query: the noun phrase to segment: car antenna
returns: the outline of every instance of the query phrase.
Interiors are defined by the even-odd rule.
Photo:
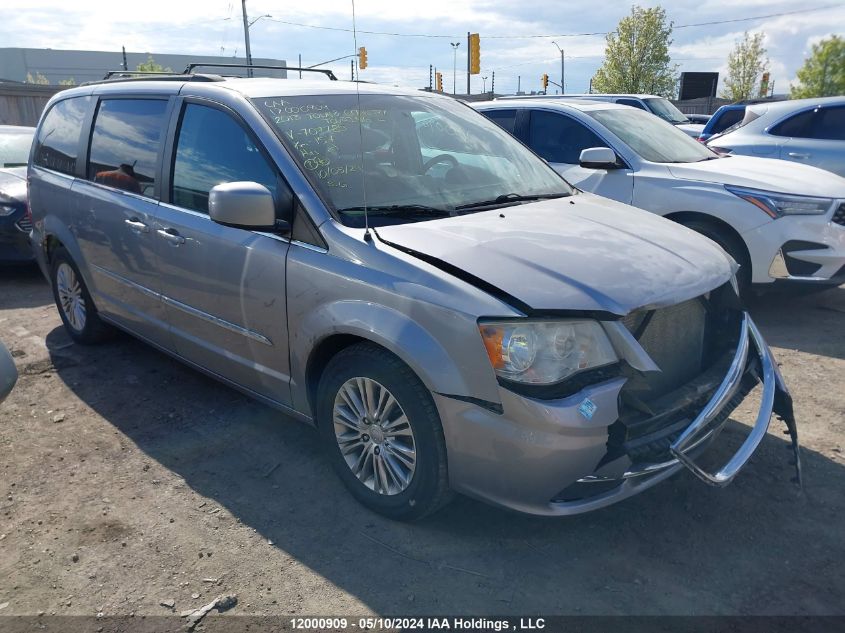
[[[366,178],[364,172],[364,160],[363,153],[364,149],[362,124],[361,117],[361,111],[360,90],[359,83],[355,81],[359,136],[360,142],[360,167],[362,183],[362,190],[363,206],[365,226],[364,241],[372,241],[368,220],[366,188]],[[352,13],[353,38],[355,50],[358,53],[357,40],[357,35],[355,9],[355,0],[351,0]]]

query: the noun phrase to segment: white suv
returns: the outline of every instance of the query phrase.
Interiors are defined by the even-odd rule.
[[[743,284],[771,284],[779,280],[809,284],[840,284],[845,282],[845,179],[818,168],[769,159],[743,156],[721,157],[664,121],[636,109],[608,103],[582,101],[516,100],[475,103],[474,107],[520,139],[561,173],[568,181],[581,189],[659,214],[701,232],[720,244],[741,265],[740,280]]]

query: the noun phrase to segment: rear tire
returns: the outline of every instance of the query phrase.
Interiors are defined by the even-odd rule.
[[[96,308],[77,266],[63,247],[59,247],[51,255],[51,282],[54,299],[62,321],[69,335],[75,342],[83,344],[95,344],[108,339],[113,335],[113,329],[100,319]]]
[[[451,499],[448,481],[445,440],[439,416],[430,393],[413,371],[392,353],[371,343],[359,343],[345,349],[332,358],[322,374],[317,392],[316,415],[321,438],[333,468],[353,496],[366,507],[391,519],[405,521],[417,520],[436,511]]]
[[[727,252],[740,266],[736,275],[741,297],[747,297],[751,288],[752,273],[750,260],[745,247],[740,238],[709,222],[696,220],[683,221],[683,225],[707,237],[715,242]]]

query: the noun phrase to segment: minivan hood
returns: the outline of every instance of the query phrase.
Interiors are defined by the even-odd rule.
[[[776,192],[820,197],[845,198],[845,178],[828,171],[811,166],[775,159],[736,155],[722,158],[692,163],[671,163],[668,167],[673,176],[680,179],[726,184]]]
[[[455,268],[495,287],[528,306],[531,311],[598,311],[624,315],[639,307],[670,305],[704,294],[730,280],[734,263],[715,243],[688,229],[656,215],[587,193],[580,193],[575,196],[526,204],[449,218],[374,229],[381,240],[429,260],[434,259],[446,264],[445,270]]]

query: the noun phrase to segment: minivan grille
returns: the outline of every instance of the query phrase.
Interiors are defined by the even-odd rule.
[[[623,319],[623,323],[632,333],[661,371],[648,373],[631,381],[627,388],[645,400],[656,398],[688,382],[701,373],[702,369],[707,311],[702,301],[697,298],[675,305],[650,311],[643,310],[632,313]]]
[[[840,225],[845,226],[845,202],[839,205],[832,218],[832,221]]]

